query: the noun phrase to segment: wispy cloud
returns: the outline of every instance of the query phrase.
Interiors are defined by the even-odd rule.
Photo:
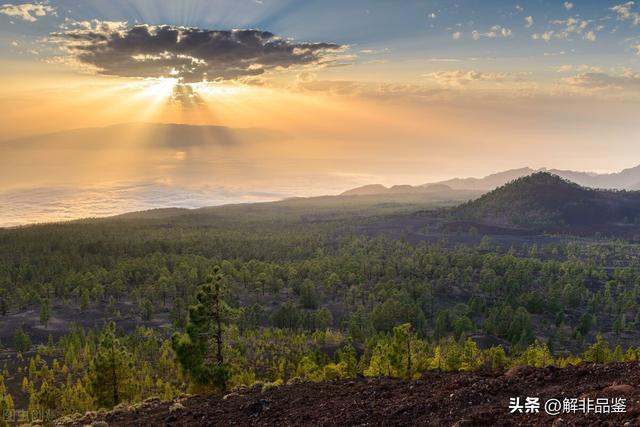
[[[543,56],[559,56],[566,55],[567,52],[563,50],[562,51],[552,52],[544,52]]]
[[[504,27],[500,25],[495,25],[488,31],[484,32],[480,32],[475,29],[472,33],[472,37],[474,40],[478,40],[482,38],[507,38],[512,36],[512,31],[510,28]]]
[[[531,36],[535,40],[543,40],[547,42],[553,39],[569,39],[573,36],[577,35],[588,41],[595,41],[597,38],[597,32],[602,31],[605,27],[602,25],[595,25],[593,20],[581,19],[578,17],[570,17],[566,19],[559,19],[551,20],[550,24],[560,27],[557,29],[553,29],[545,31],[541,33],[535,33]]]
[[[526,21],[525,27],[528,28],[532,27],[534,20],[532,16],[528,16],[526,17],[525,18],[525,23]]]
[[[13,17],[16,17],[28,22],[34,22],[38,20],[38,18],[48,15],[55,14],[56,9],[52,6],[46,3],[24,3],[22,4],[3,4],[0,8],[0,13]]]
[[[640,74],[631,70],[627,70],[619,75],[613,75],[602,72],[586,72],[564,79],[565,82],[571,85],[588,89],[609,89],[614,88],[628,90],[640,90]]]
[[[553,38],[566,38],[566,34],[560,34],[553,30],[549,30],[542,33],[535,33],[531,35],[532,39],[537,40],[541,39],[548,42],[549,41]]]
[[[632,10],[634,8],[635,2],[633,1],[628,1],[628,2],[621,4],[616,5],[610,8],[610,10],[615,11],[619,20],[627,20],[631,21],[635,25],[640,25],[640,12]]]
[[[575,64],[565,64],[556,68],[556,72],[568,72],[591,73],[604,73],[601,67],[591,65],[583,64],[573,65]]]
[[[482,82],[499,83],[519,81],[524,81],[524,76],[518,73],[494,72],[485,72],[470,70],[453,70],[449,71],[441,71],[425,74],[424,76],[443,86],[450,87],[458,87],[470,84],[476,82]]]

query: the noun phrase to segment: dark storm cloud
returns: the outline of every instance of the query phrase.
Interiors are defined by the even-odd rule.
[[[73,58],[82,64],[95,67],[101,74],[129,77],[175,77],[184,82],[193,82],[238,79],[244,77],[260,75],[269,70],[307,65],[321,65],[333,62],[339,52],[346,47],[331,43],[297,43],[289,39],[281,38],[270,32],[252,29],[218,30],[178,27],[165,25],[161,26],[139,25],[131,26],[115,23],[77,23],[65,31],[53,34],[53,39],[61,44]]]

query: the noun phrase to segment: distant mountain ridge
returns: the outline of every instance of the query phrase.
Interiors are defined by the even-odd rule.
[[[491,190],[503,185],[518,178],[532,174],[537,171],[526,166],[525,168],[513,169],[492,174],[482,178],[456,178],[435,183],[435,184],[446,185],[454,189],[467,189],[485,191]],[[434,184],[427,183],[421,186],[429,186]]]
[[[340,195],[398,194],[399,192],[412,193],[433,192],[439,189],[446,190],[459,190],[490,191],[506,184],[514,180],[540,172],[546,172],[568,180],[585,187],[602,189],[625,190],[640,190],[640,165],[635,167],[626,169],[616,173],[602,174],[587,172],[542,168],[537,170],[527,167],[503,171],[480,178],[457,178],[415,186],[403,185],[398,185],[388,188],[379,184],[367,185],[346,191]]]
[[[93,149],[111,147],[120,143],[133,141],[140,143],[173,149],[183,149],[211,145],[229,146],[241,141],[267,141],[288,137],[284,134],[273,130],[257,128],[235,128],[213,125],[195,125],[171,123],[155,123],[134,122],[115,124],[103,127],[80,128],[7,140],[0,140],[0,148],[11,147],[12,150],[23,149],[40,149],[53,146],[57,149]]]
[[[494,189],[516,179],[539,172],[546,172],[568,180],[585,187],[604,189],[629,190],[640,188],[640,165],[635,167],[626,169],[615,173],[601,174],[590,172],[585,172],[543,168],[536,170],[526,167],[527,168],[514,169],[490,175],[483,178],[478,178],[454,179],[437,183],[447,185],[454,189],[468,189],[489,191]],[[434,184],[423,184],[429,186]]]
[[[453,189],[447,185],[443,184],[436,184],[424,186],[396,185],[388,188],[379,184],[375,184],[371,185],[367,185],[346,191],[340,194],[340,196],[375,195],[406,194],[430,194],[440,192],[452,191]]]

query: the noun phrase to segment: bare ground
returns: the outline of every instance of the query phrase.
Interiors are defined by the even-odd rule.
[[[102,421],[111,426],[405,426],[510,426],[514,425],[583,426],[611,426],[640,425],[640,364],[636,362],[601,365],[586,364],[562,369],[550,367],[540,369],[530,368],[515,368],[505,373],[452,373],[428,372],[418,381],[405,381],[386,379],[363,379],[314,384],[308,383],[290,385],[263,392],[249,390],[225,396],[191,396],[172,402],[148,401],[143,404],[110,412],[93,413],[58,421],[55,425],[79,427]],[[555,416],[546,415],[543,411],[533,414],[509,414],[509,400],[513,397],[539,397],[542,402],[552,398],[562,400],[566,398],[626,398],[626,412],[614,414],[562,414]]]

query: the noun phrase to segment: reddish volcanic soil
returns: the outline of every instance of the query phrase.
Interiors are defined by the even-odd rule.
[[[55,425],[74,426],[97,425],[120,426],[376,426],[411,426],[415,425],[438,426],[501,426],[524,425],[581,426],[640,426],[640,362],[602,365],[585,364],[564,369],[552,368],[514,368],[504,373],[450,373],[428,372],[418,381],[404,381],[384,379],[295,384],[266,391],[245,391],[221,397],[191,396],[172,402],[149,401],[137,406],[108,413],[89,414],[59,421]],[[551,416],[544,413],[544,406],[535,414],[509,414],[509,398],[539,397],[542,404],[549,399],[626,398],[626,412],[613,414],[563,414]]]

